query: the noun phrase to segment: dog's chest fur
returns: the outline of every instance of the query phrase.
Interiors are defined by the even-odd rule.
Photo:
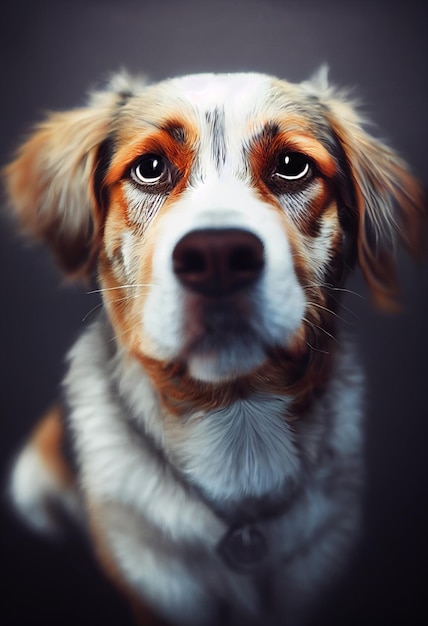
[[[255,396],[235,403],[232,407],[175,420],[174,427],[138,363],[111,349],[109,324],[102,318],[93,324],[72,350],[70,370],[66,382],[71,422],[81,463],[83,496],[89,499],[89,510],[100,511],[97,520],[109,541],[115,557],[128,578],[157,604],[174,606],[184,623],[210,623],[210,605],[214,613],[223,602],[235,612],[233,620],[251,620],[265,610],[266,595],[259,581],[270,579],[269,609],[280,616],[284,602],[290,615],[301,610],[293,606],[297,590],[305,589],[305,598],[310,597],[314,577],[331,561],[332,569],[345,557],[339,546],[358,528],[358,485],[360,480],[361,378],[350,348],[340,355],[331,384],[302,422],[287,422],[287,398]],[[249,528],[261,535],[265,550],[262,557],[244,573],[227,536],[236,529],[244,531]]]

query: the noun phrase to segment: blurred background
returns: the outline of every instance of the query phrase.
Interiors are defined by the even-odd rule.
[[[0,100],[0,165],[4,165],[27,130],[49,110],[69,108],[84,103],[86,91],[101,83],[110,73],[123,67],[157,80],[170,76],[201,71],[262,71],[295,81],[306,79],[325,61],[329,64],[331,82],[353,88],[373,123],[372,132],[387,140],[408,162],[427,188],[428,38],[426,32],[428,10],[425,2],[310,0],[293,1],[267,0],[153,0],[33,0],[30,4],[18,0],[2,5],[0,25],[0,58],[2,93]],[[359,294],[346,296],[345,326],[354,333],[367,373],[367,484],[363,541],[354,564],[325,615],[316,622],[323,625],[418,624],[426,613],[428,500],[428,412],[427,408],[428,302],[428,266],[417,267],[402,254],[399,259],[404,309],[399,316],[382,315],[372,309],[358,271],[347,286]],[[0,307],[0,475],[3,493],[10,461],[36,421],[57,396],[64,367],[64,355],[85,324],[87,315],[99,301],[79,286],[64,286],[46,249],[32,247],[16,237],[7,219],[0,219]],[[0,526],[2,585],[0,622],[6,626],[128,625],[128,610],[100,574],[84,538],[71,528],[68,538],[51,542],[29,533],[13,515],[3,494]]]

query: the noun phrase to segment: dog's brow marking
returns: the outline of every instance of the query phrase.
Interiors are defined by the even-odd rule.
[[[187,140],[187,134],[186,130],[184,126],[179,123],[171,122],[160,128],[169,134],[173,140],[180,144],[184,144]]]
[[[208,111],[204,114],[209,127],[209,131],[211,138],[211,145],[212,155],[215,165],[218,171],[224,165],[226,157],[225,121],[225,113],[223,108],[216,107],[213,111]]]
[[[279,133],[280,129],[278,123],[272,121],[265,124],[263,128],[256,138],[256,140],[263,140],[267,141],[272,142]]]

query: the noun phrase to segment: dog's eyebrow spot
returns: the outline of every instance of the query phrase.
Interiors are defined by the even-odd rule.
[[[173,140],[180,144],[186,143],[188,136],[185,127],[181,124],[175,121],[171,121],[161,127],[161,129],[169,134]]]
[[[262,140],[271,142],[277,137],[280,132],[280,127],[278,123],[272,121],[267,123],[266,123],[262,130],[258,134],[255,138],[255,140]]]

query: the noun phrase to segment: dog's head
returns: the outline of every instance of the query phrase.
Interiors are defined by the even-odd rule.
[[[252,386],[271,384],[278,363],[282,363],[280,385],[296,385],[312,362],[319,373],[333,331],[337,295],[348,271],[357,259],[376,303],[389,308],[395,299],[394,249],[399,239],[414,253],[420,249],[423,215],[420,191],[398,156],[363,131],[360,118],[350,103],[326,84],[323,78],[297,85],[259,74],[206,75],[179,78],[148,86],[124,76],[116,77],[106,91],[94,94],[87,107],[50,116],[21,149],[15,161],[6,170],[9,197],[26,231],[50,244],[68,275],[87,275],[96,264],[105,303],[119,343],[143,362],[161,387],[172,376],[183,376],[194,390],[213,383],[246,379]]]

